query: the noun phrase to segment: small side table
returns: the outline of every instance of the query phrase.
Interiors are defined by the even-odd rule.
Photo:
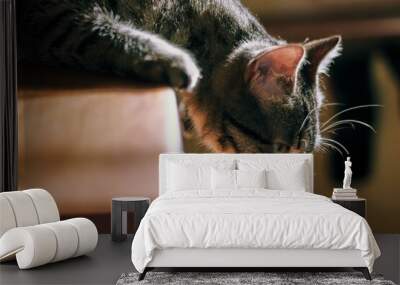
[[[366,199],[362,198],[359,198],[355,199],[349,199],[345,200],[341,199],[341,200],[332,199],[333,202],[340,205],[345,208],[352,211],[365,218],[366,218]]]
[[[144,216],[150,204],[150,199],[145,197],[118,197],[116,198],[112,198],[111,228],[111,235],[113,241],[124,241],[127,237],[127,212],[133,212],[134,214],[135,230],[139,225],[141,220]]]

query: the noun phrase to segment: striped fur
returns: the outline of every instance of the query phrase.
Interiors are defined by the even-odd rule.
[[[300,132],[300,126],[309,112],[321,103],[322,96],[318,86],[318,74],[325,71],[340,49],[340,40],[327,39],[302,45],[305,53],[293,72],[293,80],[274,73],[274,89],[259,82],[256,88],[251,90],[245,76],[249,64],[258,56],[263,56],[265,62],[257,63],[256,75],[258,79],[284,67],[286,62],[275,62],[268,59],[275,49],[286,46],[286,42],[271,37],[260,24],[239,1],[232,0],[21,0],[19,8],[20,45],[23,49],[21,53],[23,60],[95,71],[112,73],[129,78],[137,78],[171,86],[177,90],[183,111],[182,117],[188,130],[192,128],[204,145],[216,152],[266,152],[313,151],[318,137],[318,111],[308,121],[307,132]],[[251,78],[253,86],[256,79]],[[273,96],[267,92],[276,92]],[[311,75],[309,70],[316,70]]]

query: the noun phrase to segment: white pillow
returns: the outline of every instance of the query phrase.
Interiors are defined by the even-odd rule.
[[[299,166],[289,169],[284,170],[286,171],[275,170],[277,169],[269,170],[267,172],[267,182],[268,180],[267,187],[269,189],[276,190],[299,191],[306,191],[307,187],[307,181],[308,176],[306,175],[306,171],[304,163],[297,165]]]
[[[237,187],[238,189],[243,188],[267,188],[267,182],[266,171],[264,170],[236,170],[236,175]]]
[[[224,189],[235,190],[236,188],[236,170],[222,169],[218,169],[212,168],[211,173],[211,181],[212,186],[211,186],[213,190]]]
[[[206,156],[199,154],[192,158],[189,156],[190,157],[180,158],[174,158],[168,159],[167,165],[168,164],[177,164],[185,166],[209,167],[212,167],[218,169],[236,169],[236,160],[232,159],[218,158],[209,158],[205,155]]]
[[[250,171],[242,170],[222,170],[213,168],[211,171],[212,190],[217,190],[221,189],[228,190],[235,190],[243,188],[266,188],[266,170],[254,170]]]
[[[232,159],[210,159],[205,156],[200,160],[200,155],[195,158],[188,157],[180,159],[169,159],[166,166],[166,190],[169,191],[198,190],[211,190],[211,168],[220,169],[235,169],[236,161]]]
[[[259,170],[264,169],[268,172],[266,174],[267,180],[267,189],[278,190],[301,191],[306,191],[311,188],[311,183],[309,175],[310,171],[308,162],[304,159],[295,159],[269,158],[267,159],[242,159],[238,160],[238,170]]]
[[[173,163],[169,163],[168,167],[168,171],[167,186],[168,191],[177,191],[209,189],[211,188],[210,167],[202,166],[184,165]]]

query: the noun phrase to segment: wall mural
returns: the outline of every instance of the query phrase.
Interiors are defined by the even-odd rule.
[[[271,28],[278,36],[272,37],[268,23],[257,18],[238,1],[185,1],[161,1],[156,6],[150,1],[66,1],[38,0],[24,1],[18,6],[19,52],[19,83],[18,102],[19,112],[20,188],[41,187],[48,189],[56,199],[64,216],[84,215],[92,217],[107,231],[110,201],[113,196],[144,195],[154,199],[157,195],[157,154],[164,152],[200,152],[291,153],[314,152],[321,166],[318,191],[327,196],[342,178],[343,158],[350,153],[357,173],[354,183],[362,183],[375,171],[372,167],[375,134],[370,130],[378,126],[382,101],[377,97],[369,79],[371,72],[371,48],[364,55],[365,45],[353,41],[348,47],[344,37],[344,52],[340,29],[331,28],[329,33],[317,33],[306,30],[293,40],[289,33],[287,42],[278,35],[285,34],[284,25],[271,21]],[[384,48],[387,58],[398,57],[390,48]],[[84,201],[95,196],[89,204]]]
[[[114,73],[123,77],[139,77],[151,82],[164,84],[186,92],[178,92],[186,128],[193,128],[202,143],[214,152],[312,152],[319,142],[319,110],[323,98],[317,82],[320,73],[326,72],[333,59],[339,55],[341,39],[337,36],[301,43],[289,44],[268,34],[263,26],[238,2],[211,2],[207,4],[196,2],[181,3],[174,1],[155,6],[152,2],[132,1],[119,5],[108,3],[101,5],[96,1],[74,1],[59,3],[52,1],[38,1],[37,5],[29,3],[21,7],[23,22],[36,24],[26,26],[21,39],[22,55],[30,59],[37,59],[47,64]]]

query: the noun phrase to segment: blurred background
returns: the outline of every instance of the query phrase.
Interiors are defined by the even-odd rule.
[[[195,139],[181,141],[177,120],[174,95],[171,89],[128,82],[115,78],[20,64],[19,69],[18,103],[19,111],[19,188],[40,187],[48,189],[55,197],[64,217],[81,215],[93,218],[102,231],[109,231],[109,218],[111,197],[129,195],[141,195],[153,198],[157,196],[158,153],[173,151],[206,152]],[[289,1],[248,0],[243,2],[260,20],[271,35],[296,43],[340,33],[343,38],[343,53],[333,64],[329,77],[324,78],[323,86],[328,104],[335,101],[344,105],[326,107],[322,113],[322,121],[328,120],[334,114],[345,108],[367,104],[381,104],[384,108],[369,108],[351,111],[336,118],[361,120],[375,127],[377,134],[364,127],[341,129],[327,135],[342,143],[348,149],[353,162],[353,186],[359,190],[359,196],[367,198],[367,219],[375,233],[400,233],[400,4],[399,0],[353,0]],[[315,193],[330,196],[334,187],[340,187],[342,183],[345,157],[332,150],[315,152]]]

